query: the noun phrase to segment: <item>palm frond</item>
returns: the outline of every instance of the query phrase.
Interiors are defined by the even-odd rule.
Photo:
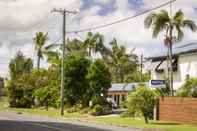
[[[183,39],[184,35],[184,34],[179,25],[176,26],[177,33],[178,35],[177,36],[177,40],[180,41]]]
[[[183,14],[182,10],[180,10],[176,12],[173,18],[173,20],[179,23],[183,21],[184,17],[184,12]]]
[[[154,13],[151,14],[146,17],[144,22],[145,28],[150,28],[150,27],[152,24],[155,18],[156,14]]]
[[[193,32],[197,31],[197,26],[194,21],[190,20],[184,20],[183,22],[183,26],[186,27],[187,27],[193,31]]]

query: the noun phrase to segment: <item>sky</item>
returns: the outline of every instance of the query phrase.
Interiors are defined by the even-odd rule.
[[[43,32],[48,32],[50,40],[47,43],[59,42],[61,41],[62,21],[62,16],[58,13],[51,13],[52,8],[64,8],[70,10],[79,10],[80,12],[75,15],[71,15],[67,16],[67,31],[78,30],[112,22],[119,19],[134,15],[144,10],[149,9],[166,2],[170,0],[1,0],[0,3],[0,76],[8,76],[9,73],[8,66],[10,59],[14,57],[17,51],[22,51],[27,57],[31,57],[36,63],[36,54],[35,54],[33,38],[35,37],[36,32],[42,31]],[[89,30],[95,33],[98,32],[105,36],[105,45],[109,47],[109,42],[115,37],[120,44],[126,46],[128,50],[135,49],[135,53],[139,55],[142,53],[146,56],[152,56],[164,51],[165,47],[163,45],[163,34],[159,35],[157,39],[153,39],[151,29],[144,29],[144,19],[149,14],[145,14],[134,19],[105,28],[96,30]],[[173,13],[181,9],[185,14],[186,18],[191,19],[197,22],[197,0],[178,0],[172,5],[173,9]],[[193,42],[197,41],[197,33],[193,33],[185,29],[185,36],[182,42],[185,43]],[[77,38],[82,40],[85,38],[87,31],[82,33],[74,34],[68,34],[67,38]],[[162,9],[170,10],[170,6],[166,6],[154,11],[156,12]],[[42,60],[41,67],[47,67],[46,62]]]

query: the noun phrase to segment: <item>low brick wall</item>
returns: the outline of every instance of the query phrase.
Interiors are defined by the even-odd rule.
[[[173,97],[163,97],[165,98],[160,98],[159,102],[158,111],[158,118],[159,120],[170,121],[180,122],[189,123],[193,123],[197,124],[197,98],[191,98]]]

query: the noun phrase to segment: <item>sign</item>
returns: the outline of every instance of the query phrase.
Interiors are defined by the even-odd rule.
[[[165,80],[151,80],[151,85],[164,85],[165,84]]]
[[[153,87],[165,87],[165,80],[150,80],[150,86]]]

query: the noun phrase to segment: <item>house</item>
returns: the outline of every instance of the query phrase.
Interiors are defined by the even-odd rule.
[[[112,84],[111,88],[108,89],[108,93],[107,94],[109,99],[110,97],[112,101],[112,105],[113,103],[116,108],[116,106],[119,107],[121,103],[127,99],[129,92],[133,90],[133,89],[137,87],[138,83],[115,83],[113,84]]]
[[[184,83],[186,78],[193,77],[197,77],[197,42],[191,42],[191,43],[184,44],[186,43],[178,43],[173,46],[173,84],[175,92],[178,88],[180,88],[183,83]],[[151,79],[154,80],[165,80],[166,77],[168,72],[167,69],[167,63],[168,63],[166,55],[167,54],[166,52],[168,51],[164,51],[164,52],[147,58],[150,62],[149,70],[151,71]]]

